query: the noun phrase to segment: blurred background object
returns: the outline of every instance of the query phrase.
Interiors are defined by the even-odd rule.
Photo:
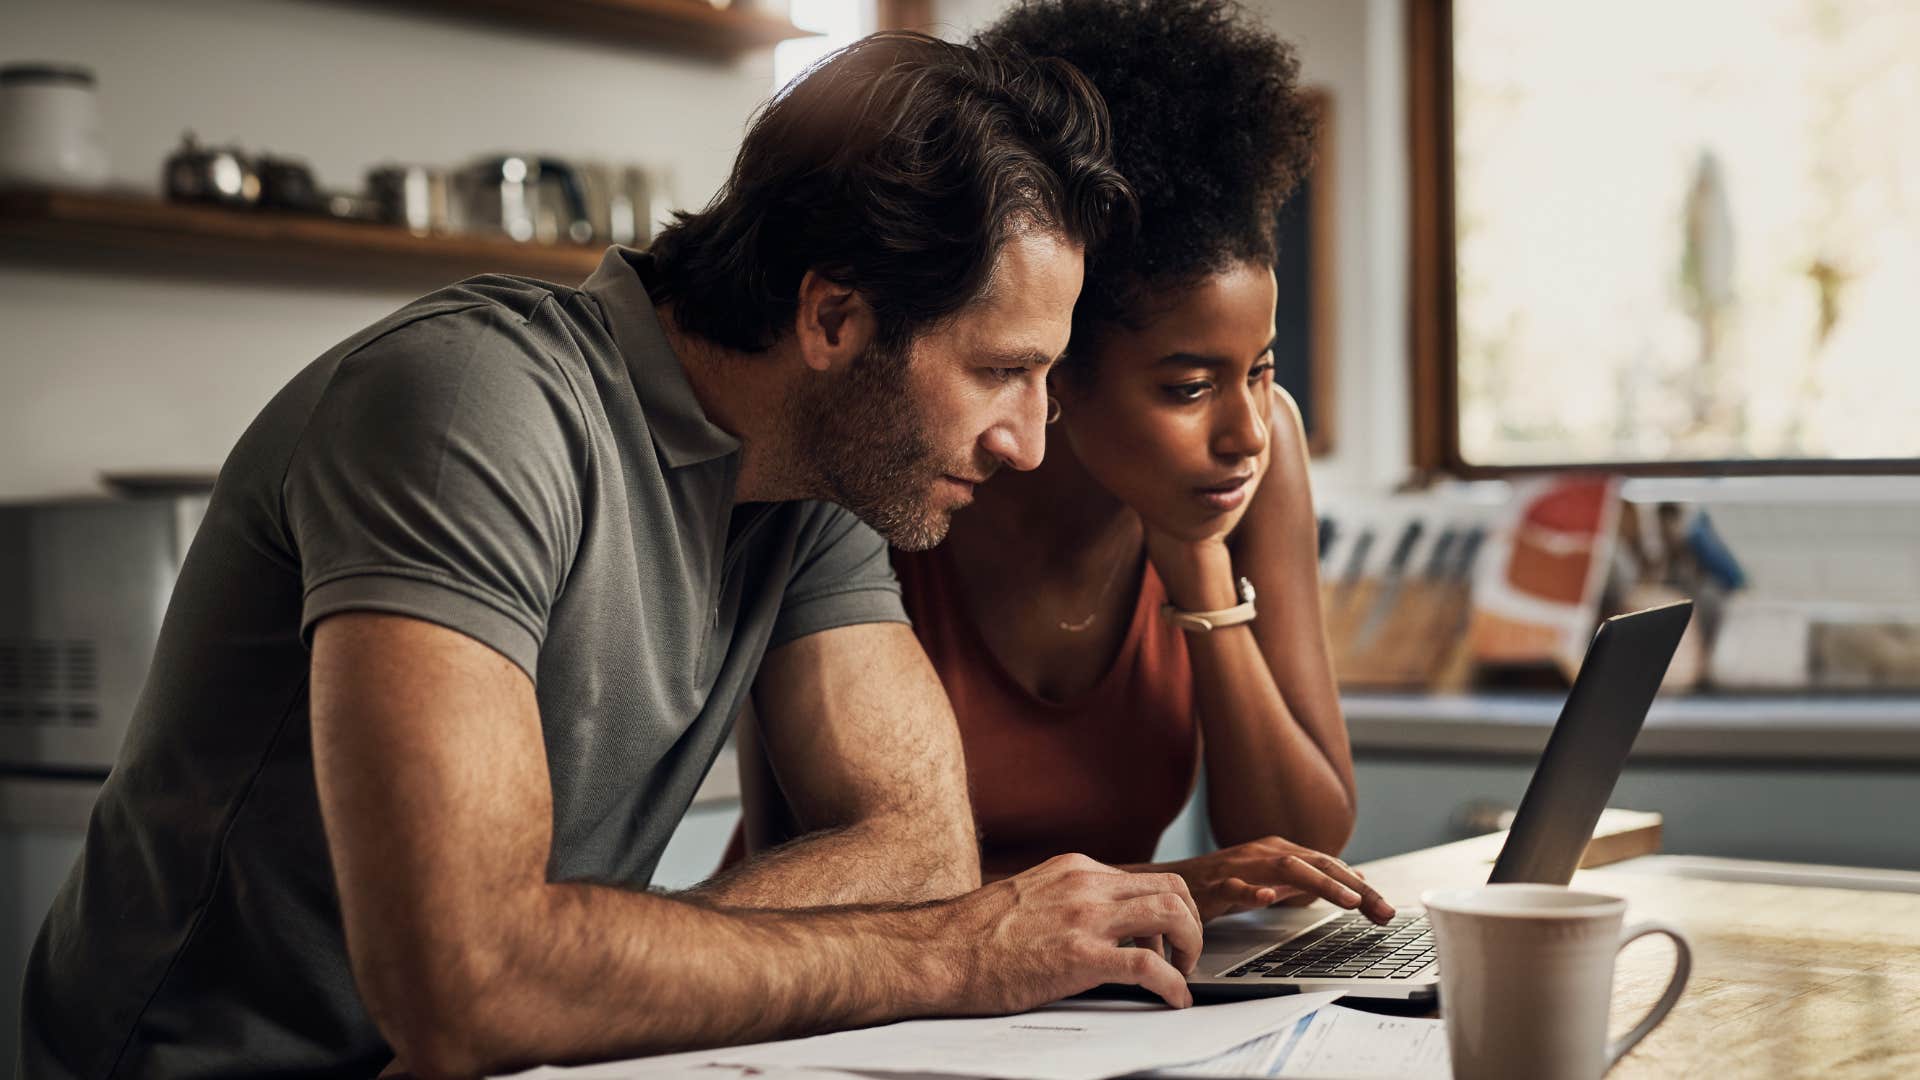
[[[1600,594],[1607,578],[1619,512],[1616,481],[1604,475],[1516,482],[1509,513],[1477,574],[1472,615],[1468,628],[1470,653],[1477,664],[1492,667],[1555,667],[1564,675],[1575,673],[1600,614]]]
[[[180,148],[167,158],[163,166],[164,188],[168,199],[183,202],[201,202],[225,206],[244,208],[258,205],[261,195],[260,179],[250,159],[239,150],[231,147],[203,147],[191,131],[183,135]]]
[[[108,177],[108,157],[102,134],[95,75],[91,69],[79,65],[50,63],[11,63],[0,66],[0,187],[53,187],[87,189],[100,187]]]
[[[1448,691],[1474,686],[1566,686],[1600,618],[1690,597],[1699,608],[1665,683],[1666,691],[1920,691],[1915,641],[1920,638],[1920,482],[1869,479],[1670,481],[1582,475],[1435,487],[1415,496],[1323,500],[1321,559],[1323,602],[1337,673],[1343,686]]]

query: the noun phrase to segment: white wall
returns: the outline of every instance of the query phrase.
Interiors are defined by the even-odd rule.
[[[306,157],[330,187],[358,188],[367,167],[386,160],[450,164],[501,149],[672,164],[682,204],[701,204],[722,182],[749,114],[771,87],[769,54],[719,64],[484,25],[435,14],[387,13],[370,4],[299,0],[7,0],[0,4],[0,60],[47,59],[87,64],[96,70],[115,183],[156,193],[161,162],[189,127],[204,139]],[[90,490],[100,469],[213,469],[260,406],[298,369],[329,346],[411,298],[405,294],[341,286],[323,289],[236,285],[104,272],[59,272],[0,259],[0,499]]]
[[[1331,163],[1336,175],[1336,449],[1314,467],[1315,488],[1325,493],[1386,491],[1406,475],[1409,458],[1407,284],[1408,245],[1404,19],[1402,0],[1243,0],[1249,10],[1300,50],[1304,81],[1330,91],[1335,139]],[[1007,0],[937,0],[936,30],[946,36],[963,37],[982,27],[1009,6]]]

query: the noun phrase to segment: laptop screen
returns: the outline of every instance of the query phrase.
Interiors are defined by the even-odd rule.
[[[1605,619],[1595,635],[1524,796],[1488,881],[1567,884],[1575,873],[1600,816],[1614,788],[1692,613],[1692,601],[1684,601]]]

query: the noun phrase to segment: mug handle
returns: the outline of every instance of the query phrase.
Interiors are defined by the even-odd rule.
[[[1608,1045],[1607,1068],[1611,1067],[1659,1024],[1666,1016],[1683,992],[1691,971],[1691,955],[1688,940],[1677,930],[1660,922],[1649,921],[1636,924],[1624,930],[1616,952],[1637,939],[1653,934],[1664,934],[1672,940],[1676,949],[1675,969],[1662,996],[1645,1017],[1628,1034]]]

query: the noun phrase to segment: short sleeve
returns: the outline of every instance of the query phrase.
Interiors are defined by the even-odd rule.
[[[300,562],[303,589],[302,638],[310,647],[313,627],[328,615],[356,609],[403,614],[448,627],[488,645],[534,676],[550,612],[564,582],[581,531],[581,469],[589,451],[578,402],[563,372],[527,338],[517,317],[489,305],[478,305],[409,322],[342,359],[291,458],[282,493],[286,525]]]
[[[880,536],[844,508],[825,503],[811,503],[801,529],[793,563],[769,645],[770,649],[808,635],[844,626],[880,622],[909,623],[885,543]]]

